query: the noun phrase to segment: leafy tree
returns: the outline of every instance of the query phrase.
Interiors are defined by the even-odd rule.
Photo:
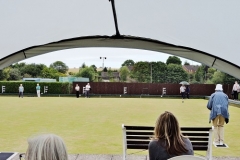
[[[32,76],[26,73],[26,74],[23,75],[23,78],[32,78]]]
[[[238,79],[226,73],[225,72],[223,79],[223,84],[234,84],[237,79],[238,81]]]
[[[46,67],[48,67],[44,64],[37,64],[36,67],[40,70],[42,70]]]
[[[10,68],[9,71],[9,76],[8,80],[19,80],[23,77],[21,77],[21,74],[19,70],[20,69],[14,68]]]
[[[188,75],[186,71],[184,70],[183,69],[181,65],[175,64],[169,64],[168,66],[167,64],[166,80],[169,83],[178,83],[182,81],[188,81]]]
[[[216,73],[215,71],[212,79],[212,82],[215,84],[223,84],[223,81],[225,74],[219,71],[216,71]]]
[[[150,65],[152,65],[151,68],[152,72],[151,70],[152,74],[152,82],[155,83],[164,83],[166,79],[165,80],[166,76],[165,78],[166,74],[167,66],[165,63],[158,61],[160,62],[151,62]]]
[[[194,79],[195,80],[191,81],[191,84],[200,84],[200,82],[199,82]]]
[[[185,60],[184,65],[190,65],[190,64],[187,60],[186,62]]]
[[[46,66],[47,65],[41,64],[37,64],[33,63],[31,64],[27,64],[20,68],[19,69],[21,73],[22,77],[23,76],[26,74],[31,76],[29,77],[38,77],[40,76],[42,71]]]
[[[191,83],[194,81],[195,81],[195,74],[193,73],[188,73],[188,76]]]
[[[105,67],[104,66],[103,72],[108,72],[107,68]]]
[[[69,75],[74,76],[76,74],[73,72],[68,72]]]
[[[138,82],[145,82],[160,83],[164,83],[166,79],[166,72],[167,66],[165,63],[158,61],[160,62],[139,62],[135,63],[135,64],[131,73],[131,78],[135,78]]]
[[[203,81],[205,78],[205,74],[204,67],[206,66],[201,65],[203,66],[200,66],[197,70],[195,74],[195,80],[199,82]]]
[[[68,70],[69,69],[67,65],[61,61],[57,61],[53,63],[50,65],[50,68],[52,68],[56,70],[61,73],[66,74],[66,73]]]
[[[206,84],[215,84],[211,81],[213,80],[208,79],[205,83]]]
[[[94,65],[89,66],[93,68],[96,73],[97,71],[97,67]]]
[[[130,60],[123,61],[125,62],[121,65],[124,66],[134,66],[135,62],[134,61],[129,59]]]
[[[212,68],[208,68],[208,71],[206,75],[207,77],[206,78],[211,80],[213,76],[216,71],[216,69],[215,69],[211,67]]]
[[[86,66],[86,64],[84,62],[81,67],[81,68],[85,68]]]
[[[79,73],[76,74],[76,77],[82,77],[89,78],[89,81],[93,81],[95,78],[95,73],[94,68],[90,67],[85,66],[87,67],[80,69]]]
[[[126,81],[128,76],[129,76],[129,72],[130,74],[128,67],[126,66],[124,66],[120,68],[120,77],[121,81]]]
[[[100,76],[101,76],[102,71],[97,71],[97,75]]]
[[[24,67],[26,64],[27,63],[23,62],[21,63],[17,63],[10,65],[10,68],[15,68],[19,69]]]
[[[113,70],[111,70],[110,66],[109,69],[107,71],[108,76],[111,77],[113,76]],[[111,79],[110,80],[111,82]],[[113,81],[112,80],[112,82],[113,82]]]
[[[4,80],[5,78],[5,74],[4,76],[3,70],[0,70],[0,80]]]
[[[135,78],[138,82],[150,82],[150,67],[149,62],[144,62],[140,61],[140,62],[135,63],[132,71],[131,78]]]
[[[182,61],[180,60],[181,59],[175,56],[169,56],[166,62],[167,65],[172,64],[176,64],[181,65],[182,63]]]
[[[44,78],[50,78],[58,80],[60,78],[58,77],[62,77],[66,76],[66,75],[57,71],[56,69],[52,68],[45,67],[42,71],[41,73],[41,77]]]
[[[6,80],[10,77],[9,76],[8,68],[4,68],[6,69],[0,70],[0,80]]]
[[[15,68],[19,70],[21,74],[21,76],[25,76],[23,75],[27,74],[31,77],[39,77],[41,72],[46,65],[42,64],[37,64],[33,63],[31,64],[21,63],[17,63],[12,65],[11,64],[10,68]]]

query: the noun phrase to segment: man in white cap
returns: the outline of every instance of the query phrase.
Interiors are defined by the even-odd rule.
[[[211,95],[207,105],[207,108],[211,111],[210,114],[210,118],[209,123],[212,121],[214,129],[214,140],[213,144],[216,146],[217,145],[224,145],[224,122],[228,123],[229,122],[228,101],[228,97],[224,92],[223,94],[223,89],[221,84],[217,84],[215,89],[215,93],[214,93]]]

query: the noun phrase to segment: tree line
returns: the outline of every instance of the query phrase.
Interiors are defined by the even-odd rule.
[[[182,62],[179,57],[173,56],[169,56],[166,62],[167,63],[159,62],[136,62],[135,64],[133,60],[127,60],[123,63],[121,68],[120,70],[120,75],[122,75],[122,81],[126,81],[130,80],[138,82],[157,83],[178,83],[182,81],[186,81],[192,84],[232,84],[237,80],[238,82],[238,79],[230,75],[217,70],[211,67],[209,67],[203,64],[199,66],[198,67],[197,71],[193,73],[189,73],[185,71],[182,67]],[[133,70],[129,72],[127,71],[128,66],[133,66]],[[183,65],[190,65],[186,60]],[[122,69],[123,71],[124,69],[124,74],[121,74]]]
[[[0,71],[0,80],[4,80],[8,81],[15,80],[19,80],[23,78],[49,78],[58,79],[59,77],[63,77],[67,76],[68,66],[64,63],[60,61],[57,61],[53,63],[48,67],[46,65],[42,64],[38,64],[32,63],[33,64],[19,63],[13,64],[8,67],[7,67]]]
[[[112,76],[113,72],[119,72],[121,82],[130,82],[153,83],[178,83],[182,81],[187,81],[191,83],[198,83],[215,84],[219,83],[224,84],[233,84],[236,78],[210,67],[204,65],[200,65],[195,73],[189,73],[184,70],[182,66],[182,62],[179,57],[173,56],[169,56],[166,63],[160,61],[154,62],[149,62],[143,61],[135,62],[132,60],[128,60],[124,61],[119,70],[114,70],[106,67],[99,71],[95,65],[87,66],[83,63],[79,69],[78,73],[68,72],[69,68],[66,64],[60,61],[57,61],[51,64],[49,67],[43,64],[39,64],[31,63],[33,64],[20,63],[12,64],[11,66],[7,67],[0,71],[0,80],[12,81],[13,80],[20,80],[23,78],[46,78],[59,79],[59,77],[73,76],[78,77],[87,77],[91,81],[96,81],[94,82],[102,81],[101,76],[101,72],[107,72],[110,78],[110,81],[118,81]],[[190,65],[186,60],[183,65]]]

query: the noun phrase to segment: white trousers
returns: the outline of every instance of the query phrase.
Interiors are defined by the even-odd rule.
[[[40,97],[40,90],[37,90],[37,97]]]

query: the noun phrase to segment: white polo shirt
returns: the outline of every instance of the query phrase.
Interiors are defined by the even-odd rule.
[[[180,88],[180,92],[185,92],[186,87],[185,86],[181,86]]]

